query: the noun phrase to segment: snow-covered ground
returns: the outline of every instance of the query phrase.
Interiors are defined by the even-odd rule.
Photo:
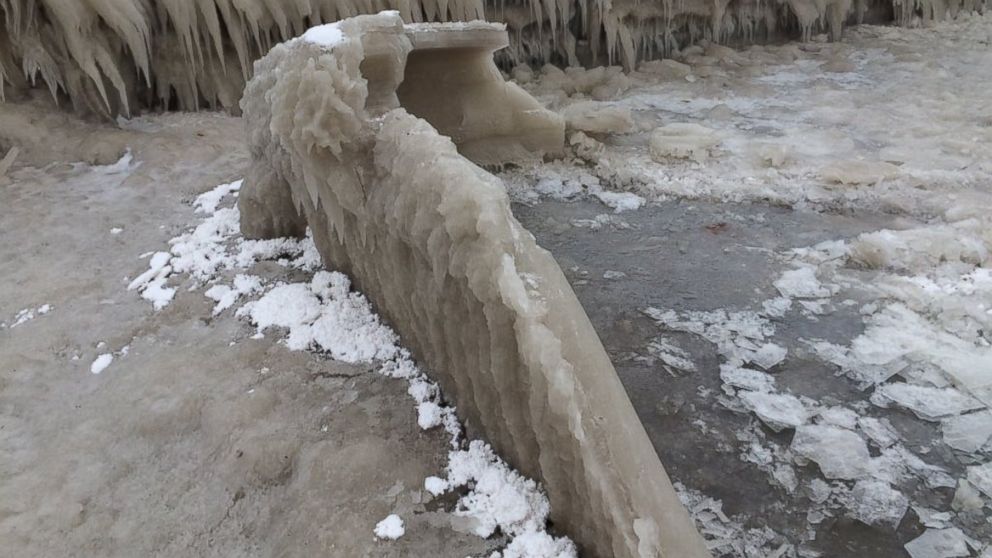
[[[525,87],[562,110],[573,127],[571,156],[559,162],[503,172],[518,202],[517,216],[560,261],[608,348],[657,449],[717,556],[906,556],[927,558],[992,554],[992,410],[992,103],[992,18],[985,15],[921,30],[864,26],[849,31],[845,42],[755,47],[738,53],[714,46],[682,57],[687,66],[650,67],[628,78],[550,71],[521,76]]]

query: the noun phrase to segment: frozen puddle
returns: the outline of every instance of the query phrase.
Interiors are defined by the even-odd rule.
[[[214,302],[213,315],[229,311],[251,322],[258,330],[257,336],[278,334],[290,350],[310,350],[342,362],[372,365],[381,375],[408,381],[408,391],[417,410],[418,424],[422,429],[443,428],[451,438],[446,470],[424,480],[424,488],[436,498],[450,492],[460,495],[451,514],[458,518],[462,528],[486,539],[499,531],[509,539],[507,547],[493,557],[575,557],[575,547],[568,538],[551,536],[546,530],[550,506],[539,485],[513,471],[483,440],[466,441],[454,407],[447,405],[439,388],[417,366],[395,333],[376,316],[365,296],[352,290],[347,275],[320,269],[321,261],[311,238],[252,241],[240,237],[240,215],[230,201],[236,197],[242,181],[234,181],[200,195],[194,202],[195,212],[205,216],[195,227],[169,241],[168,249],[151,254],[148,268],[127,285],[151,303],[157,312],[170,305],[178,289],[200,290]],[[403,519],[393,513],[377,525],[369,525],[369,533],[385,541],[400,538],[405,532]],[[307,280],[268,279],[252,272],[260,262],[275,262],[296,278],[303,272]],[[104,370],[113,357],[104,354],[93,363],[94,374]]]

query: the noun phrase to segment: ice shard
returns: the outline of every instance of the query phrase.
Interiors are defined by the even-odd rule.
[[[505,83],[495,68],[491,52],[506,41],[501,25],[405,26],[397,13],[351,18],[307,37],[278,45],[258,62],[241,102],[254,166],[240,197],[243,233],[250,237],[266,237],[309,226],[325,264],[349,274],[454,401],[469,433],[483,436],[518,470],[541,480],[552,502],[552,520],[591,556],[695,558],[709,555],[675,492],[593,328],[555,261],[513,217],[502,182],[465,156],[490,164],[561,148],[564,124],[514,86]],[[433,76],[434,85],[411,73],[411,63],[455,75]],[[458,119],[430,109],[426,97],[443,104],[449,97]]]

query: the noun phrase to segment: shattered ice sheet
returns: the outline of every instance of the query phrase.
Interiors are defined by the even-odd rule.
[[[321,263],[312,238],[254,241],[242,239],[239,230],[240,217],[236,207],[219,207],[229,198],[237,195],[241,181],[223,184],[193,201],[197,212],[206,215],[200,224],[170,241],[170,250],[152,254],[148,270],[130,282],[129,290],[136,290],[158,310],[170,304],[177,289],[174,285],[185,280],[195,289],[210,285],[203,294],[216,303],[212,312],[216,315],[234,307],[236,315],[250,321],[259,331],[285,332],[282,341],[291,350],[312,350],[345,362],[370,365],[384,376],[408,381],[408,392],[416,405],[419,426],[424,429],[443,427],[451,439],[445,478],[434,476],[425,479],[425,487],[434,497],[449,492],[462,493],[453,514],[462,517],[480,537],[488,537],[498,530],[510,538],[506,547],[492,556],[503,558],[574,558],[578,552],[569,538],[552,536],[545,531],[551,506],[538,484],[513,470],[483,440],[466,441],[453,407],[445,404],[439,387],[420,370],[395,333],[378,318],[365,296],[351,289],[350,278],[338,272],[316,271],[307,282],[271,282],[249,272],[257,261],[274,260],[285,268],[314,271]],[[401,518],[391,514],[372,529],[380,539],[396,539],[406,532]],[[114,358],[107,353],[97,358],[102,371]],[[258,296],[254,299],[237,306],[245,298]]]

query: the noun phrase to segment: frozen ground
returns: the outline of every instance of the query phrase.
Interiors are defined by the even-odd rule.
[[[571,137],[576,158],[505,172],[519,217],[560,261],[610,352],[658,451],[717,556],[988,556],[991,540],[990,398],[992,278],[989,274],[992,165],[992,19],[986,17],[925,29],[859,28],[843,42],[684,53],[687,67],[653,65],[630,77],[513,73],[556,110],[593,98],[617,100],[577,109],[570,121],[589,133]],[[88,125],[29,106],[0,105],[0,126],[24,147],[0,182],[0,371],[0,538],[14,555],[301,555],[320,550],[334,555],[457,556],[488,554],[507,540],[478,538],[494,526],[484,515],[451,514],[470,475],[444,471],[451,447],[440,409],[410,400],[408,380],[377,374],[396,354],[367,356],[345,336],[316,335],[326,304],[353,309],[377,333],[374,321],[310,271],[300,248],[251,256],[248,268],[222,266],[199,278],[174,239],[226,212],[236,192],[196,198],[239,177],[245,162],[241,124],[226,116],[169,114],[133,120],[120,129]],[[522,547],[564,549],[528,527],[539,501],[509,510]],[[458,453],[460,473],[481,470],[493,462],[480,449]],[[223,260],[242,252],[231,231],[208,243]],[[267,307],[303,309],[264,331]],[[321,308],[281,304],[276,295],[290,293]],[[466,509],[493,511],[494,501],[483,492]],[[495,484],[528,487],[495,468]],[[340,360],[304,350],[322,347]]]
[[[667,76],[635,75],[626,80],[546,72],[515,74],[587,134],[573,135],[571,160],[503,172],[517,200],[516,215],[559,260],[608,349],[657,450],[718,556],[856,556],[925,558],[990,555],[992,468],[992,274],[992,106],[987,101],[992,82],[992,18],[984,17],[929,29],[857,28],[840,44],[783,45],[731,52],[715,47],[683,57],[688,66],[655,67]],[[622,92],[604,103],[579,105],[602,96],[603,85]]]
[[[30,165],[15,165],[2,189],[0,327],[0,536],[7,554],[19,556],[257,556],[261,555],[420,556],[488,555],[499,550],[507,557],[575,555],[570,542],[544,534],[547,502],[532,483],[505,468],[484,444],[459,445],[460,428],[433,384],[422,377],[360,295],[349,291],[346,277],[320,270],[312,243],[291,241],[249,243],[239,239],[234,202],[246,157],[239,120],[219,115],[165,115],[131,122],[122,130],[90,125],[83,143],[71,133],[85,129],[69,118],[39,113],[37,106],[0,106],[0,120],[28,119],[42,129],[63,129],[66,142],[19,153]],[[114,164],[40,163],[63,148],[70,158]]]

